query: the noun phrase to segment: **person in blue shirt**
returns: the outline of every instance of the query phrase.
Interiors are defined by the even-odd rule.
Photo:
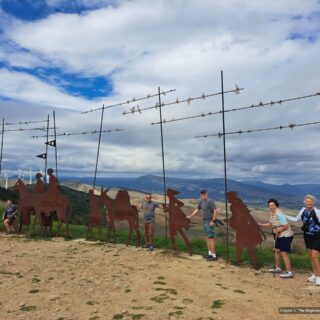
[[[314,207],[315,197],[311,195],[305,195],[304,202],[305,206],[301,209],[299,213],[296,217],[286,216],[289,221],[293,221],[295,222],[300,221],[303,223],[302,230],[303,231],[305,244],[309,254],[312,267],[313,273],[307,280],[320,286],[320,264],[319,260],[320,244],[320,210]]]

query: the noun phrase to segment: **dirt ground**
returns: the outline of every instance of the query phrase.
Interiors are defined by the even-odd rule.
[[[13,237],[0,234],[0,319],[61,319],[156,319],[238,319],[317,319],[320,315],[287,315],[279,314],[278,307],[320,307],[320,288],[306,282],[307,274],[296,274],[294,279],[284,280],[267,273],[262,270],[256,271],[250,268],[227,265],[224,261],[208,262],[197,256],[176,255],[158,250],[151,252],[139,248],[91,243],[83,240],[67,241],[60,239],[52,241],[31,241],[22,237]]]

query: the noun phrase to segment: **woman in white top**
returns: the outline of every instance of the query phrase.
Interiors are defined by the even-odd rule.
[[[307,280],[320,286],[320,264],[319,260],[320,244],[320,210],[314,207],[315,197],[311,195],[305,195],[304,201],[305,207],[302,208],[299,213],[296,217],[286,216],[288,220],[296,222],[300,220],[303,224],[302,229],[304,234],[304,238],[305,244],[309,254],[312,267],[313,273]]]
[[[270,219],[268,223],[257,223],[261,227],[273,227],[272,231],[275,237],[274,252],[275,267],[268,271],[275,273],[280,273],[280,278],[293,278],[293,274],[291,268],[291,263],[289,255],[291,251],[291,245],[293,238],[293,233],[290,227],[287,222],[286,215],[282,213],[279,209],[279,202],[275,199],[271,199],[268,201],[268,205],[270,212]],[[286,268],[286,272],[282,272],[280,260],[280,257],[282,257]]]

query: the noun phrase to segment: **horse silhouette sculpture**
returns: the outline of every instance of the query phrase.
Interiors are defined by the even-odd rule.
[[[126,190],[119,190],[117,194],[115,199],[110,198],[108,194],[109,188],[105,190],[101,189],[101,199],[102,203],[106,206],[107,210],[107,215],[108,219],[107,226],[107,242],[110,242],[111,234],[112,230],[113,234],[114,243],[116,243],[115,224],[116,221],[127,221],[129,225],[129,234],[126,243],[127,246],[131,241],[133,230],[136,232],[136,246],[139,247],[140,245],[140,240],[139,219],[138,210],[136,206],[132,206],[130,202],[130,196]]]
[[[44,227],[49,226],[50,228],[52,224],[51,219],[51,215],[55,212],[57,215],[58,222],[57,229],[57,235],[60,235],[62,224],[65,223],[66,227],[65,235],[68,235],[68,224],[67,213],[69,206],[69,202],[68,198],[62,195],[58,189],[57,182],[52,169],[48,169],[49,179],[49,185],[48,192],[39,192],[38,186],[42,184],[37,180],[35,192],[28,191],[23,181],[19,178],[14,187],[19,193],[19,200],[18,209],[22,212],[29,210],[32,208],[35,214],[36,220],[40,225],[41,229],[41,232],[43,235]]]
[[[255,250],[256,246],[262,242],[266,238],[265,235],[251,215],[250,211],[243,201],[238,197],[237,192],[231,191],[227,193],[228,200],[230,204],[230,208],[232,215],[228,222],[231,228],[233,228],[236,232],[236,259],[237,263],[241,263],[240,262],[244,247],[246,247],[248,251],[250,257],[254,268],[257,268],[257,260]]]
[[[167,189],[167,195],[169,199],[169,205],[166,209],[169,215],[169,233],[173,249],[176,250],[176,242],[175,238],[179,232],[185,243],[190,255],[192,254],[192,250],[190,242],[185,234],[183,229],[188,230],[190,226],[191,221],[187,218],[182,210],[184,203],[177,199],[176,196],[181,193],[172,189]]]
[[[100,241],[101,239],[101,230],[103,217],[99,209],[102,204],[102,203],[99,196],[95,195],[94,196],[94,192],[91,188],[91,190],[89,190],[89,214],[88,219],[87,238],[93,239],[93,228],[94,226],[98,228],[99,238]]]

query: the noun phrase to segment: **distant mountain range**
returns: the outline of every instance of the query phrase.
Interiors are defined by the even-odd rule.
[[[269,198],[274,198],[278,199],[281,205],[290,208],[296,208],[302,205],[303,198],[305,194],[310,193],[316,196],[320,197],[320,184],[310,184],[292,185],[288,184],[278,185],[268,184],[257,181],[242,181],[228,180],[228,190],[237,191],[239,196],[247,203],[253,206],[265,206]],[[224,179],[220,178],[216,179],[191,179],[175,178],[167,177],[166,182],[167,188],[172,188],[181,192],[179,198],[199,198],[199,190],[206,189],[209,193],[211,198],[222,201],[224,200]],[[163,193],[163,182],[162,177],[151,175],[145,175],[135,178],[97,178],[96,186],[101,186],[115,188],[121,188],[138,191],[156,193],[160,194]],[[85,184],[92,184],[92,177],[75,178],[63,177],[60,182],[65,182],[72,181]]]

